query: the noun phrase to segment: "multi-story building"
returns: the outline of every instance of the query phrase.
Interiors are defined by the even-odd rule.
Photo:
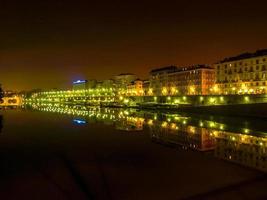
[[[151,70],[149,79],[150,83],[149,94],[152,95],[159,96],[163,95],[162,91],[165,86],[168,85],[168,78],[169,74],[175,73],[176,70],[177,72],[177,67],[175,66],[166,66],[168,67],[164,67]],[[165,93],[164,95],[166,95]]]
[[[210,88],[212,88],[214,84],[215,79],[215,75],[214,70],[212,67],[205,65],[196,65],[192,66],[186,67],[181,67],[171,66],[157,69],[150,71],[150,92],[151,90],[155,96],[180,95],[206,95],[210,93]]]
[[[139,79],[136,80],[127,85],[127,95],[130,96],[143,96],[144,94],[143,85],[143,81]]]
[[[149,96],[153,95],[153,92],[151,88],[150,87],[150,81],[148,80],[144,80],[143,83],[143,91],[144,91],[143,95],[145,96]]]
[[[242,54],[238,56],[227,58],[213,65],[216,72],[216,85],[213,92],[221,94],[247,94],[245,93],[253,94],[257,94],[266,93],[267,77],[267,49],[263,50],[259,50],[254,53],[248,53]]]
[[[89,80],[88,79],[87,86],[88,84],[88,89],[92,89],[96,87],[97,83],[97,81],[93,79]]]
[[[114,88],[114,80],[110,79],[106,79],[108,80],[99,81],[97,82],[96,87],[98,89],[108,89],[109,90]]]
[[[114,76],[114,81],[116,90],[121,94],[125,94],[127,91],[127,87],[129,84],[137,79],[137,76],[133,74],[127,73],[123,73],[125,74],[120,74],[116,76]]]

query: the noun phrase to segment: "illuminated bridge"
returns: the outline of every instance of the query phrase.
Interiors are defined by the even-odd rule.
[[[198,106],[217,105],[242,104],[267,103],[267,94],[225,95],[199,95],[177,96],[130,96],[127,94],[112,88],[107,89],[103,88],[99,89],[70,90],[53,91],[37,92],[33,94],[29,97],[25,98],[25,102],[30,102],[63,103],[78,104],[112,106],[120,105],[121,106],[135,106],[139,104],[151,105],[152,106],[156,104],[177,106],[180,105],[194,105]]]
[[[113,89],[89,89],[87,90],[70,90],[54,91],[40,92],[32,94],[30,98],[29,98],[24,99],[29,102],[49,102],[60,103],[58,102],[65,103],[74,103],[78,104],[85,103],[89,104],[98,105],[101,103],[107,103],[116,102],[116,95]]]

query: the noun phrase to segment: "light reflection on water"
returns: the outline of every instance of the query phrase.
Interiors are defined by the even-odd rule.
[[[73,122],[79,125],[84,125],[87,123],[101,122],[108,125],[114,125],[118,130],[131,131],[141,131],[145,128],[149,129],[151,139],[153,142],[165,145],[182,147],[184,149],[193,149],[199,151],[208,151],[213,152],[215,157],[259,170],[267,172],[267,132],[264,128],[255,130],[252,128],[247,126],[243,127],[239,125],[234,126],[230,124],[219,122],[215,120],[205,119],[200,117],[182,114],[159,113],[130,109],[106,108],[79,106],[55,104],[35,104],[31,105],[26,105],[27,108],[48,112],[52,112],[71,115],[74,117]]]

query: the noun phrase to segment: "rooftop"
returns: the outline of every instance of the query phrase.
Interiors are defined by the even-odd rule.
[[[175,66],[167,66],[165,67],[157,68],[150,71],[150,73],[154,73],[167,72],[173,72],[177,70],[178,68]]]
[[[238,61],[239,60],[252,58],[256,57],[263,56],[267,55],[267,49],[260,49],[262,50],[257,50],[257,51],[253,53],[248,53],[250,52],[243,53],[239,55],[233,57],[229,57],[222,60],[217,63],[221,63],[234,61]]]
[[[116,76],[122,76],[131,75],[135,75],[132,73],[122,73]]]
[[[171,73],[185,71],[199,69],[211,69],[213,68],[208,65],[200,64],[196,64],[198,65],[186,66],[182,67],[170,66],[159,68],[152,70],[151,70],[150,74],[167,73]]]

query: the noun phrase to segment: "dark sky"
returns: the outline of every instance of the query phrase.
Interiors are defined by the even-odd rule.
[[[142,78],[146,78],[152,68],[169,65],[187,65],[201,63],[213,63],[225,57],[248,51],[253,51],[263,48],[267,48],[267,3],[263,0],[220,0],[152,1],[127,1],[101,0],[95,1],[69,0],[37,0],[33,1],[21,0],[0,0],[0,81],[5,89],[22,90],[36,88],[65,88],[70,86],[72,80],[82,78],[106,79],[123,72],[130,72],[135,73]]]

